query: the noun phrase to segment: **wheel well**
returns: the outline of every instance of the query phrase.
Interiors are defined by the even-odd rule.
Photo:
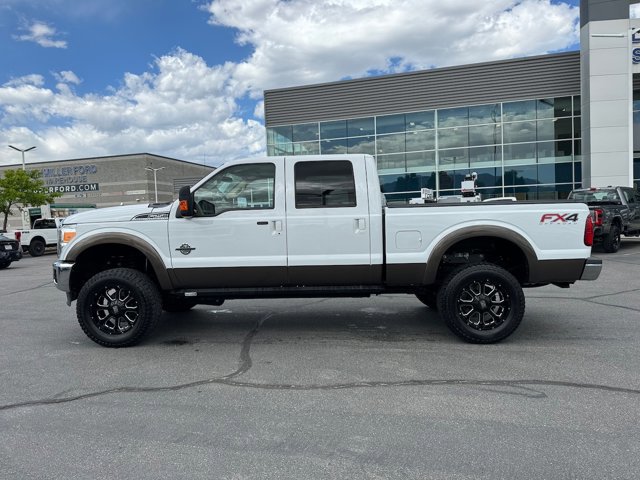
[[[499,237],[483,236],[463,239],[449,247],[443,256],[438,268],[437,281],[441,281],[453,270],[462,265],[487,262],[500,266],[516,277],[521,284],[526,283],[529,277],[529,266],[527,258],[523,250],[517,244]]]
[[[159,285],[157,275],[147,257],[140,251],[134,247],[122,244],[115,244],[102,244],[91,247],[79,254],[75,261],[70,283],[72,294],[75,298],[82,287],[89,278],[102,271],[114,268],[131,268],[146,273],[156,285]]]
[[[46,244],[46,242],[44,238],[40,236],[35,236],[30,240],[30,244],[37,240],[38,240]]]

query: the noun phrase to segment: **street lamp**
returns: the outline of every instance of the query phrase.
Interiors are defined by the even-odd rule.
[[[154,177],[154,181],[155,199],[155,203],[158,203],[157,179],[157,171],[164,169],[165,167],[154,168],[150,167],[145,167],[145,170],[152,171],[153,171]]]
[[[22,156],[22,169],[25,170],[25,152],[27,152],[36,148],[36,146],[32,146],[32,147],[25,149],[21,149],[16,147],[12,145],[9,145],[9,147],[17,151],[21,152]]]

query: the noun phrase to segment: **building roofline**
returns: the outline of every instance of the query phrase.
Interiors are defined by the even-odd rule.
[[[25,162],[25,166],[30,166],[60,162],[85,161],[95,161],[113,159],[117,158],[126,159],[121,157],[133,157],[148,156],[166,160],[189,164],[190,165],[199,166],[207,168],[214,169],[213,167],[199,163],[189,161],[146,152],[139,152],[141,153],[118,154],[101,156],[61,159],[33,162]],[[0,165],[0,168],[16,166],[22,166],[22,162],[19,162],[10,164]]]
[[[379,75],[349,79],[286,87],[264,90],[263,95],[268,93],[300,90],[317,87],[323,87],[342,84],[355,83],[361,83],[389,79],[389,78],[408,77],[422,75],[432,72],[453,72],[474,67],[480,67],[492,65],[497,65],[516,64],[522,62],[532,61],[544,58],[555,57],[569,57],[581,54],[579,50],[573,50],[571,51],[545,54],[514,58],[509,59],[474,63],[441,67],[437,67],[406,72]]]

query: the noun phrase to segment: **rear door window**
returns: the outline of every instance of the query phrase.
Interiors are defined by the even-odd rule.
[[[295,164],[295,204],[297,209],[310,208],[332,208],[353,207],[357,206],[353,164],[349,161],[320,161],[318,162],[299,162]]]

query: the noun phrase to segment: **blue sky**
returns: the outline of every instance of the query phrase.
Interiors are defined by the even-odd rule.
[[[263,89],[398,72],[414,69],[516,57],[578,48],[578,0],[495,0],[483,2],[423,0],[169,0],[0,0],[0,144],[38,147],[27,155],[31,162],[148,151],[181,159],[218,164],[228,159],[265,153],[265,140],[261,102]],[[0,148],[0,165],[17,163],[16,152]]]

